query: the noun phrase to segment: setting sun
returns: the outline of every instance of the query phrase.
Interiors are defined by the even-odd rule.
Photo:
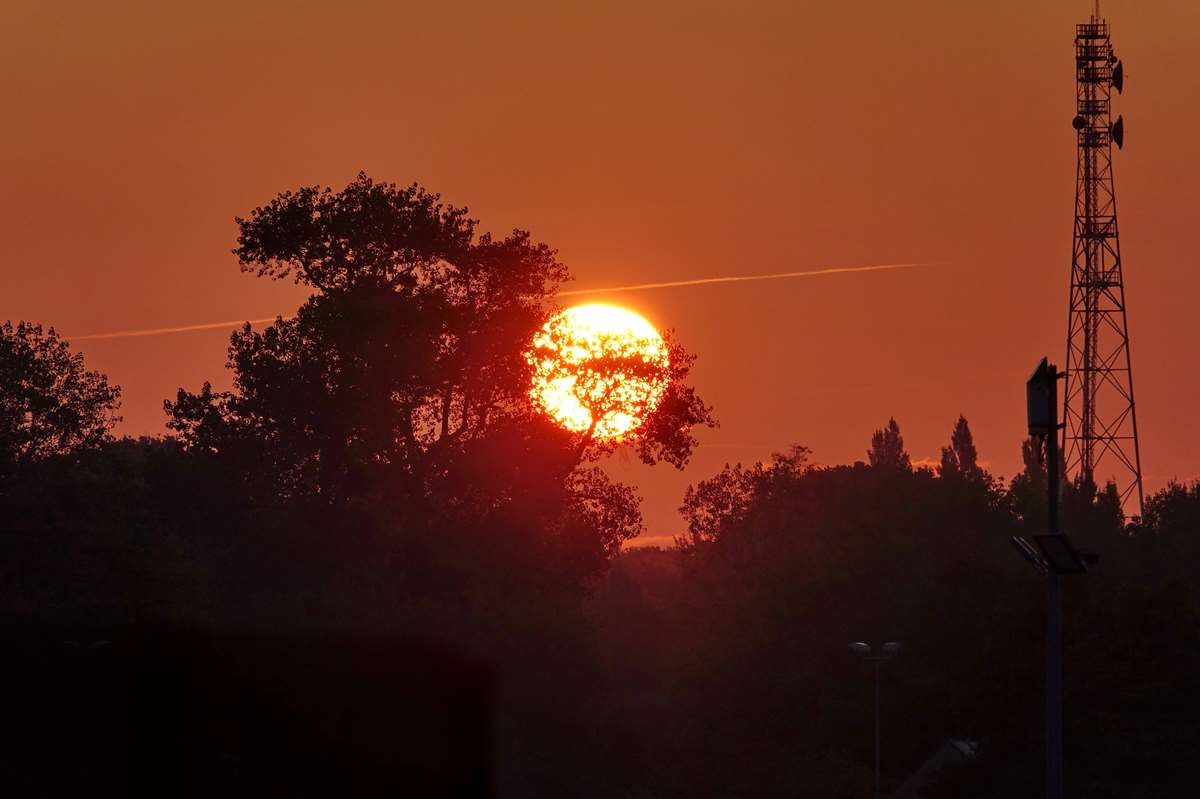
[[[588,304],[567,309],[550,320],[536,336],[526,357],[534,371],[531,395],[539,407],[563,427],[574,432],[589,433],[596,439],[620,439],[641,426],[661,400],[669,381],[667,346],[658,331],[642,317],[627,309],[601,304]]]

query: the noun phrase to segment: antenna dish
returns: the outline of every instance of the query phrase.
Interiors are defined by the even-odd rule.
[[[1078,115],[1073,118],[1072,122],[1072,126],[1077,132],[1083,129],[1088,125],[1086,120],[1082,115]]]
[[[1123,149],[1124,131],[1123,116],[1118,116],[1117,120],[1112,124],[1110,130],[1113,140],[1117,145],[1119,149]]]
[[[1122,93],[1123,89],[1124,76],[1123,71],[1123,63],[1119,60],[1118,60],[1112,70],[1111,77],[1112,86],[1117,90],[1118,94]]]

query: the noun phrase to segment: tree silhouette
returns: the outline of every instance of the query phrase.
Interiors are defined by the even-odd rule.
[[[446,206],[421,188],[376,184],[362,174],[342,192],[309,188],[283,194],[238,223],[242,227],[236,252],[244,270],[276,278],[291,276],[317,290],[292,319],[280,319],[259,333],[247,326],[233,335],[228,356],[236,391],[220,394],[183,392],[168,407],[172,426],[189,445],[211,450],[252,442],[284,494],[318,495],[335,504],[381,480],[394,485],[400,479],[414,490],[471,442],[493,430],[528,416],[524,393],[527,382],[521,348],[545,317],[545,304],[567,272],[551,250],[519,230],[502,240],[474,235],[475,224],[462,209]]]
[[[732,467],[727,463],[718,475],[687,488],[679,512],[688,520],[687,535],[676,540],[677,546],[690,553],[700,547],[720,542],[726,533],[736,534],[738,526],[745,524],[752,509],[767,498],[777,493],[812,468],[808,461],[811,450],[801,445],[794,445],[785,453],[773,453],[771,463],[757,463],[749,467],[738,464]]]
[[[968,482],[979,482],[984,475],[977,462],[977,452],[966,417],[960,415],[953,430],[949,447],[943,447],[941,451],[941,459],[938,471],[939,476],[943,478],[958,479]]]
[[[82,354],[71,352],[68,344],[51,328],[43,333],[42,326],[21,321],[14,325],[9,321],[0,326],[0,463],[38,459],[79,449],[95,447],[107,439],[111,429],[118,420],[120,388],[109,385],[105,375],[85,368]]]
[[[254,501],[324,506],[341,519],[349,508],[408,543],[405,569],[426,569],[425,587],[438,588],[434,568],[460,569],[463,546],[495,554],[486,577],[475,572],[487,561],[482,554],[462,576],[439,584],[521,580],[527,566],[498,567],[504,559],[555,558],[561,574],[539,567],[540,578],[578,580],[600,569],[623,541],[642,529],[636,494],[579,465],[616,445],[557,427],[530,400],[529,344],[554,311],[552,297],[569,274],[553,250],[518,229],[501,240],[479,231],[465,209],[447,205],[420,187],[401,188],[360,175],[340,192],[312,187],[284,193],[241,220],[237,254],[243,270],[276,279],[290,277],[315,291],[296,313],[257,332],[248,325],[233,334],[227,357],[235,385],[230,392],[182,391],[166,405],[170,426],[190,450],[223,460],[244,479]],[[685,381],[693,359],[673,343],[664,397],[632,442],[643,460],[683,465],[693,448],[692,426],[712,421],[708,410]]]
[[[1008,552],[1011,523],[1006,508],[987,491],[964,491],[964,483],[938,478],[928,469],[909,469],[895,421],[874,435],[872,466],[808,466],[802,457],[776,457],[771,464],[727,468],[689,490],[683,508],[691,537],[683,542],[686,581],[679,604],[687,637],[679,645],[683,687],[675,689],[681,718],[703,718],[700,729],[722,729],[726,743],[753,751],[754,766],[738,775],[723,774],[700,759],[689,763],[696,776],[689,786],[718,785],[721,795],[856,795],[858,776],[869,787],[869,677],[845,651],[848,640],[900,640],[919,657],[902,657],[888,667],[894,689],[883,728],[906,731],[889,738],[887,758],[898,775],[910,772],[944,740],[945,728],[975,730],[979,719],[1004,708],[1004,693],[979,688],[1013,665],[999,656],[1035,595],[1023,591],[1021,563]],[[684,752],[703,745],[687,737],[678,748]],[[794,773],[788,766],[800,755],[807,767]],[[968,649],[952,644],[964,640],[976,642]]]
[[[1030,437],[1023,440],[1021,446],[1023,468],[1010,482],[1007,499],[1014,513],[1031,530],[1042,530],[1046,522],[1047,514],[1047,475],[1043,442],[1036,438]]]
[[[1185,484],[1172,479],[1165,488],[1150,497],[1146,500],[1142,524],[1151,534],[1168,538],[1194,539],[1196,531],[1200,530],[1200,482]]]
[[[904,449],[904,444],[899,427],[894,418],[890,418],[886,426],[882,429],[876,430],[872,437],[871,446],[868,455],[870,465],[876,467],[911,470],[911,459]]]

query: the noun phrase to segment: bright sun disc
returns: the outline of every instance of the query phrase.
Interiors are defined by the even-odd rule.
[[[531,395],[539,407],[565,429],[581,433],[591,432],[596,439],[620,439],[639,427],[660,402],[669,382],[667,347],[658,331],[642,317],[628,310],[603,304],[588,304],[567,309],[551,319],[535,337],[526,358],[534,370]]]

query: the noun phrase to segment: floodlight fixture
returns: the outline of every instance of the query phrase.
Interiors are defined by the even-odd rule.
[[[871,646],[864,642],[853,642],[849,644],[849,649],[855,654],[862,656],[868,656],[871,654],[872,650]]]
[[[902,647],[900,642],[891,641],[893,642],[887,642],[882,645],[882,653],[886,656],[895,656],[901,653]]]
[[[1012,536],[1010,540],[1023,557],[1041,574],[1045,575],[1049,573],[1049,565],[1035,547],[1026,539],[1020,536]]]
[[[1053,572],[1060,575],[1077,574],[1087,574],[1087,565],[1082,554],[1075,549],[1066,535],[1059,534],[1033,536],[1034,540],[1043,557]]]

